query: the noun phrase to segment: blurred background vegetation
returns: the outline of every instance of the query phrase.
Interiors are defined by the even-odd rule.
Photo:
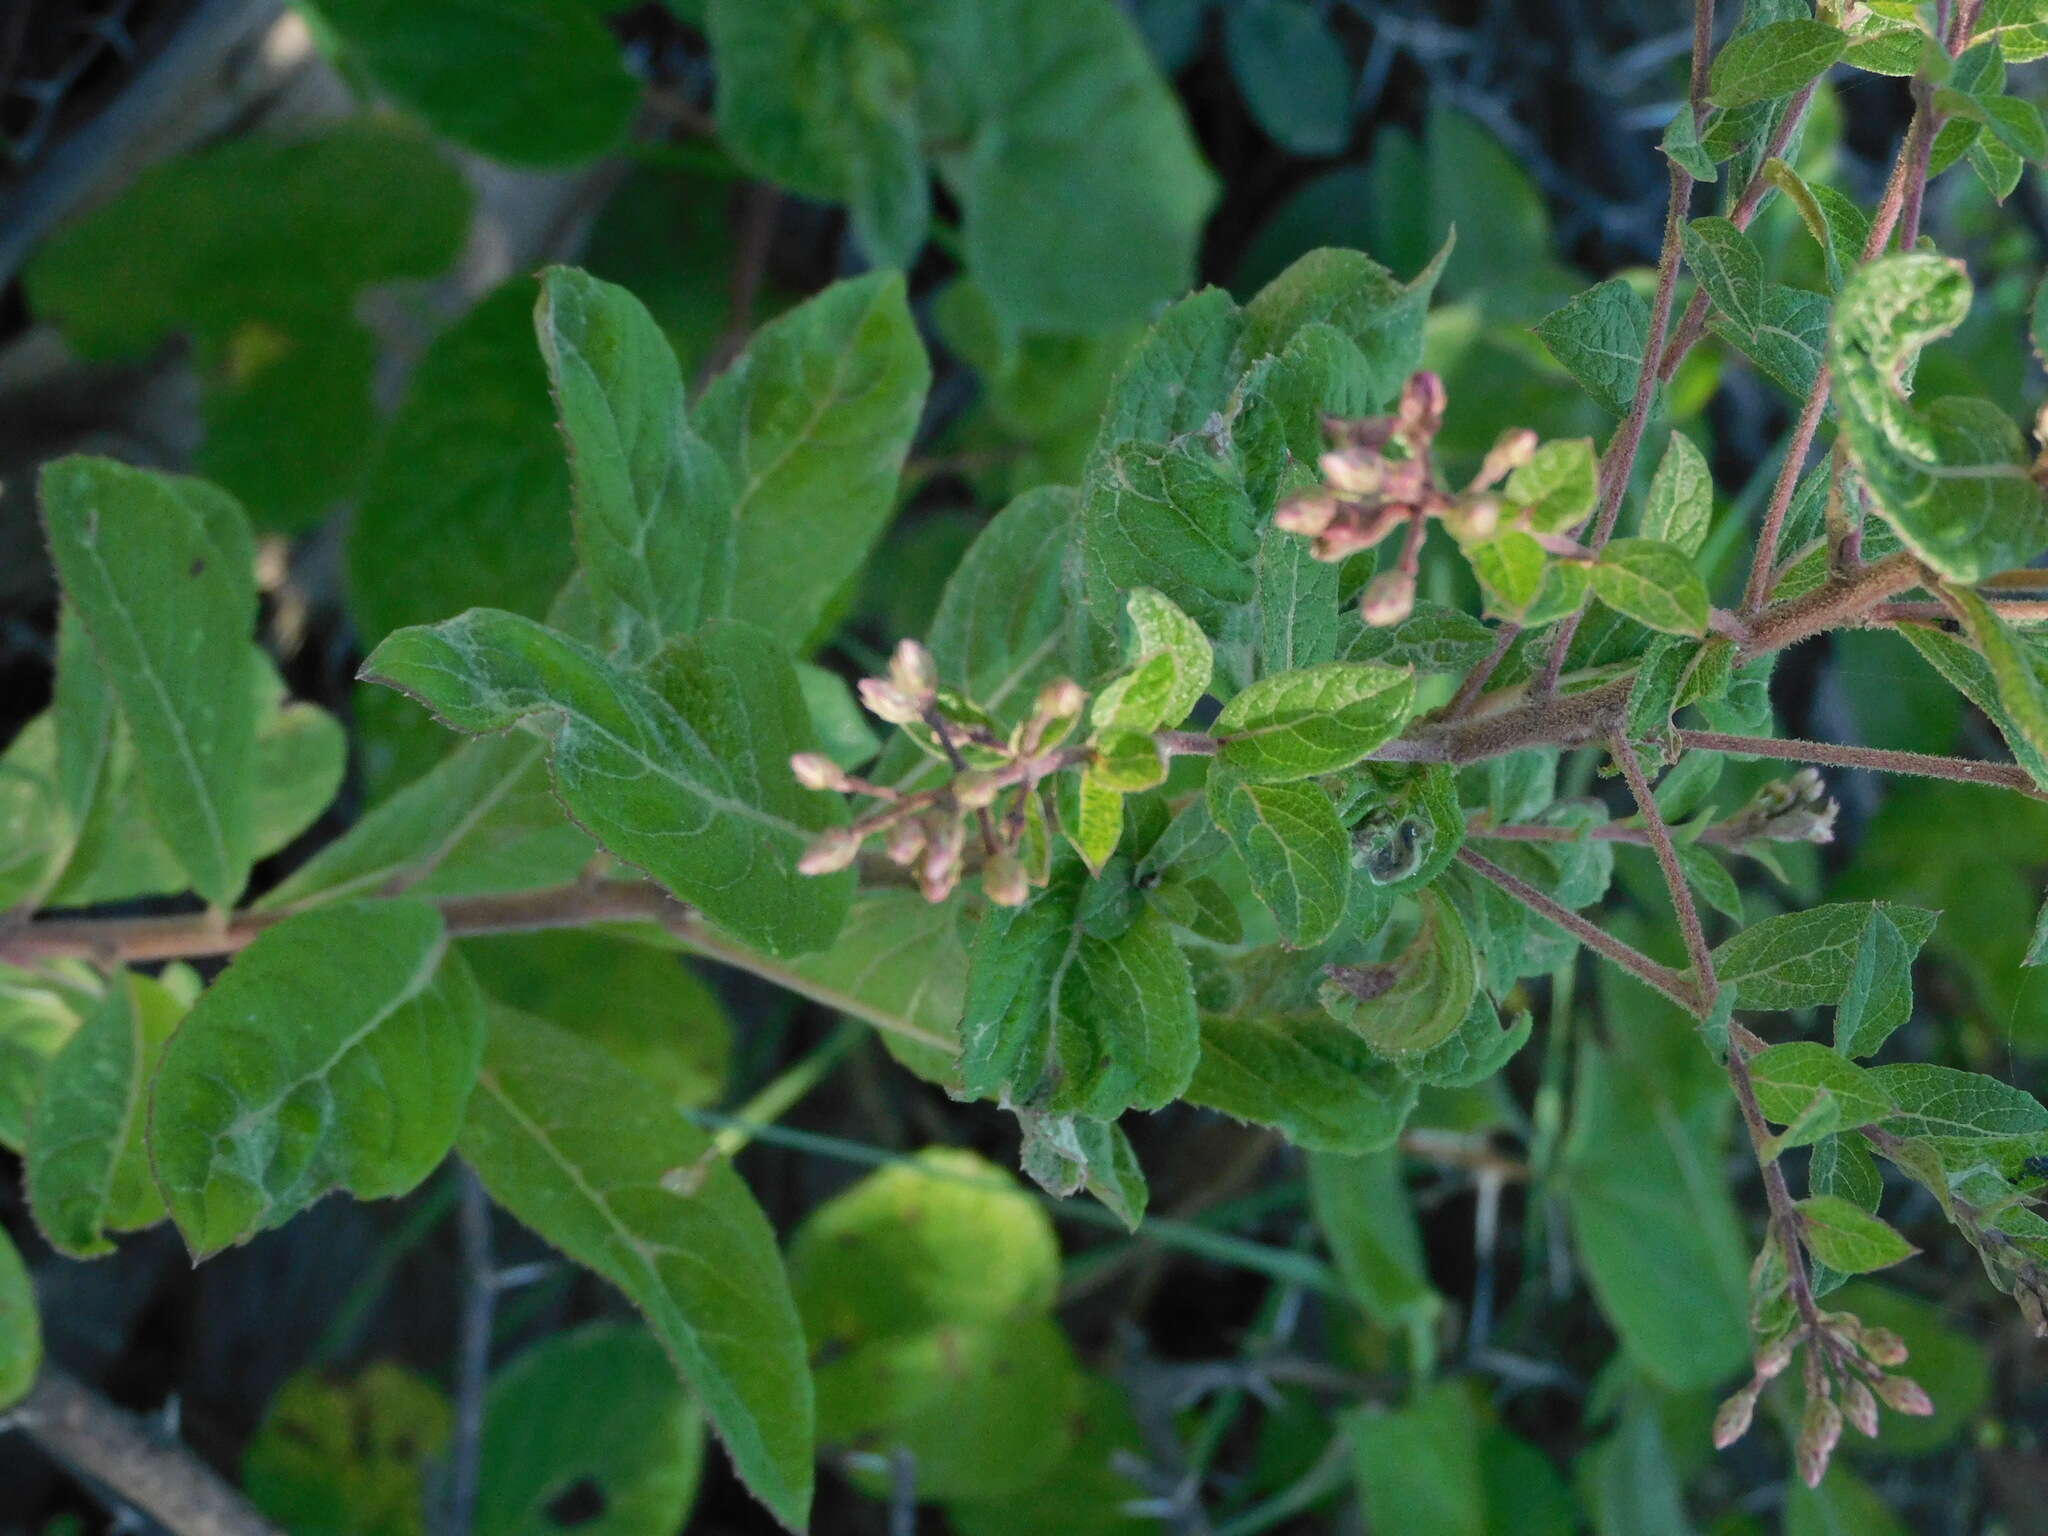
[[[905,265],[936,375],[899,518],[818,648],[817,707],[858,756],[866,729],[839,684],[924,628],[951,566],[994,510],[1030,487],[1076,480],[1109,379],[1160,303],[1203,282],[1246,296],[1306,249],[1354,245],[1408,277],[1457,229],[1429,330],[1429,362],[1448,380],[1452,474],[1510,425],[1603,438],[1613,422],[1546,353],[1531,326],[1599,277],[1649,288],[1667,182],[1656,140],[1682,98],[1690,17],[1652,0],[1164,0],[887,4],[400,0],[11,0],[0,29],[0,740],[48,702],[55,597],[31,506],[36,464],[81,448],[218,478],[265,531],[266,640],[292,693],[340,715],[350,737],[303,744],[342,796],[258,870],[268,884],[442,754],[448,738],[406,699],[352,684],[359,657],[389,630],[484,603],[540,615],[571,568],[566,474],[530,320],[537,266],[571,259],[639,294],[700,382],[791,302],[879,261]],[[1842,1303],[1903,1333],[1938,1415],[1897,1422],[1808,1495],[1769,1434],[1712,1457],[1706,1419],[1746,1347],[1739,1301],[1755,1169],[1726,1139],[1726,1087],[1670,1005],[1586,961],[1540,994],[1537,1043],[1485,1088],[1427,1093],[1398,1153],[1307,1159],[1269,1134],[1182,1105],[1130,1127],[1154,1185],[1153,1216],[1133,1238],[1091,1205],[1051,1206],[1016,1183],[1010,1122],[903,1073],[862,1029],[761,984],[589,934],[470,943],[488,989],[622,1051],[692,1113],[773,1118],[740,1165],[793,1247],[806,1308],[871,1305],[926,1281],[980,1350],[935,1361],[906,1347],[902,1405],[826,1404],[849,1431],[814,1522],[820,1532],[1755,1532],[2048,1532],[2048,1390],[2018,1317],[1924,1210],[1901,1213],[1930,1254]],[[333,1203],[194,1272],[165,1227],[88,1266],[39,1248],[1,1153],[0,1218],[32,1259],[52,1355],[129,1405],[163,1412],[294,1532],[421,1532],[448,1432],[453,1320],[464,1287],[450,1174],[396,1204]],[[506,1223],[482,1530],[767,1531],[619,1299]],[[1922,961],[1920,1013],[1889,1050],[2043,1084],[2048,996],[2019,964],[2048,864],[2048,807],[2007,794],[1842,773],[1842,836],[1724,893],[1750,919],[1814,900],[1883,896],[1951,910]],[[1921,374],[2029,414],[2045,392],[2022,336],[2048,218],[2031,177],[2004,207],[1960,174],[1933,189],[1927,227],[1979,285],[1971,323]],[[1782,733],[1999,756],[1995,735],[1891,634],[1849,633],[1787,657],[1773,688]],[[1728,589],[1770,480],[1792,397],[1734,349],[1710,340],[1674,381],[1665,421],[1708,449],[1721,490],[1709,555]],[[1910,107],[1900,82],[1854,73],[1823,90],[1796,154],[1801,172],[1871,201]],[[14,1439],[0,1438],[0,1530],[144,1530]],[[1653,864],[1623,847],[1611,926],[1663,958],[1679,958]],[[1780,202],[1754,228],[1778,282],[1827,286],[1794,211]],[[0,991],[0,1051],[37,1051],[51,1024]],[[70,899],[161,908],[132,870],[109,869]],[[915,1450],[922,1510],[892,1490],[891,1444]],[[1431,560],[1423,595],[1468,604],[1457,561]],[[806,19],[830,10],[865,17],[826,49]],[[938,958],[877,953],[917,986]],[[1565,763],[1564,785],[1599,794],[1590,761]],[[0,774],[0,881],[13,801]]]

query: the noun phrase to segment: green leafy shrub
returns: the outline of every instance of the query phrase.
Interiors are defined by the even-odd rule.
[[[1141,1529],[1108,1453],[1137,1454],[1141,1427],[1060,1326],[1061,1254],[1044,1202],[997,1166],[955,1148],[897,1161],[812,1210],[784,1245],[731,1160],[830,1061],[801,1062],[735,1123],[702,1113],[724,1095],[735,1026],[677,954],[746,972],[877,1030],[905,1073],[1012,1116],[1021,1169],[1046,1193],[1339,1302],[1398,1382],[1347,1415],[1263,1530],[1355,1481],[1377,1530],[1665,1529],[1698,1439],[1729,1447],[1762,1415],[1785,1428],[1798,1478],[1787,1529],[1858,1528],[1874,1496],[1834,1463],[1845,1426],[1902,1447],[1985,1392],[1967,1344],[1865,1276],[1915,1255],[1885,1208],[1937,1212],[2038,1335],[2048,1333],[2048,1108],[2013,1083],[1900,1051],[1922,955],[1959,956],[1989,998],[2048,951],[2048,931],[1974,933],[1971,879],[1879,850],[1821,902],[1810,852],[1833,838],[1840,809],[1815,765],[1917,776],[2048,850],[2048,649],[2042,638],[2047,471],[2004,402],[1923,388],[1972,310],[1971,276],[1921,235],[1926,180],[1962,168],[2003,199],[2048,135],[2004,70],[2048,50],[2048,15],[2028,4],[1840,6],[1751,5],[1718,53],[1703,47],[1667,134],[1671,208],[1656,274],[1560,293],[1554,266],[1493,272],[1530,220],[1455,183],[1474,126],[1448,115],[1393,146],[1472,227],[1404,231],[1405,277],[1355,249],[1315,248],[1245,295],[1187,288],[1211,180],[1140,37],[1107,0],[991,5],[709,2],[722,145],[744,170],[846,209],[869,270],[787,305],[698,388],[704,327],[576,266],[507,284],[432,345],[377,456],[360,456],[372,358],[349,309],[361,287],[447,266],[467,199],[425,138],[379,121],[165,166],[42,253],[30,296],[91,355],[135,354],[187,329],[208,382],[207,480],[72,456],[44,468],[39,503],[62,598],[53,702],[0,758],[11,845],[0,871],[0,1122],[45,1241],[76,1260],[167,1219],[200,1261],[287,1222],[327,1194],[405,1196],[453,1154],[505,1212],[624,1293],[646,1322],[561,1333],[503,1368],[483,1404],[463,1518],[482,1531],[542,1530],[574,1489],[596,1489],[611,1531],[673,1530],[696,1496],[704,1425],[776,1520],[805,1529],[821,1447],[875,1493],[909,1473],[962,1531]],[[1574,1488],[1437,1356],[1452,1311],[1429,1277],[1399,1154],[1490,1156],[1483,1132],[1513,1118],[1617,1345]],[[573,163],[625,141],[637,88],[587,6],[307,5],[343,58],[450,141],[517,163]],[[251,874],[327,808],[343,772],[340,725],[285,694],[255,635],[258,530],[301,529],[356,497],[348,582],[365,683],[415,700],[448,730],[431,763],[276,882]],[[293,1529],[421,1530],[451,1423],[436,1386],[383,1367],[287,1386],[246,1457],[248,1493]],[[1183,1103],[1270,1130],[1300,1151],[1329,1263],[1151,1216],[1132,1118]],[[937,602],[859,595],[862,569],[919,557],[890,528],[916,481],[932,356],[902,272],[935,239],[965,272],[928,318],[985,384],[962,454],[1001,443],[1007,504],[966,541],[939,525]],[[1980,711],[2015,761],[1777,737],[1769,684],[1781,655],[1830,634],[1914,673],[1899,713]],[[1801,125],[1833,66],[1911,77],[1915,116],[1871,208],[1801,170]],[[1228,16],[1232,66],[1259,122],[1298,149],[1341,143],[1347,108],[1283,77],[1321,23],[1272,0]],[[1752,368],[1798,412],[1750,519],[1692,430],[1707,355]],[[0,1238],[0,1403],[35,1397],[39,1328],[21,1256]],[[829,642],[877,610],[921,619],[847,691]],[[213,208],[256,187],[281,203],[253,247],[224,241]],[[1736,1124],[1762,1179],[1759,1243],[1721,1169]],[[367,219],[352,161],[370,147],[409,207]],[[203,909],[140,918],[64,910],[190,892]],[[1548,1056],[1526,1117],[1501,1086],[1532,1038]],[[1583,949],[1602,1022],[1571,1035]],[[602,1418],[570,1405],[598,1377]]]

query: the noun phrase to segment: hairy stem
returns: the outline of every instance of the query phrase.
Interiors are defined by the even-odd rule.
[[[815,982],[786,965],[741,946],[657,886],[645,881],[596,881],[501,895],[449,898],[436,903],[450,934],[457,937],[580,927],[599,922],[656,921],[692,953],[738,968],[887,1031],[935,1048],[952,1050],[950,1041],[856,998]],[[72,918],[39,920],[0,933],[0,961],[20,964],[68,956],[110,965],[236,953],[291,913],[245,911],[221,920],[211,914],[141,918]]]
[[[46,1364],[28,1396],[12,1411],[9,1420],[57,1460],[107,1488],[178,1536],[284,1536],[232,1486],[182,1445],[109,1402],[61,1369]]]
[[[1742,754],[1796,762],[1851,768],[2004,788],[2039,800],[2048,796],[2019,765],[1986,762],[1892,749],[1872,748],[1802,740],[1740,735],[1711,731],[1681,730],[1677,733],[1680,744],[1686,748]]]
[[[1577,938],[1591,950],[1651,986],[1691,1013],[1700,1012],[1699,1000],[1682,974],[1657,962],[1609,934],[1596,925],[1466,846],[1459,849],[1458,859],[1507,894]]]
[[[1694,984],[1704,1011],[1711,1012],[1718,995],[1718,985],[1697,905],[1681,867],[1673,840],[1657,805],[1635,749],[1620,732],[1610,742],[1610,753],[1620,766],[1656,856],[1679,922],[1691,965]]]

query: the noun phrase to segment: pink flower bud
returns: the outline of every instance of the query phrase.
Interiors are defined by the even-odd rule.
[[[1934,1405],[1923,1388],[1912,1379],[1898,1376],[1881,1376],[1871,1384],[1877,1396],[1894,1411],[1911,1416],[1930,1416],[1934,1411]]]
[[[1789,1365],[1794,1357],[1799,1341],[1797,1334],[1788,1333],[1757,1353],[1753,1361],[1755,1373],[1760,1380],[1769,1381],[1781,1374]]]
[[[1021,906],[1029,897],[1029,885],[1023,865],[1014,854],[999,852],[988,860],[982,871],[982,890],[988,900],[997,906],[1010,907]]]
[[[1843,1420],[1841,1410],[1830,1397],[1813,1396],[1808,1399],[1794,1456],[1802,1479],[1810,1488],[1817,1487],[1822,1480],[1841,1435]]]
[[[1525,428],[1511,428],[1505,431],[1489,451],[1472,483],[1474,489],[1494,486],[1532,458],[1539,442],[1536,432]]]
[[[1361,603],[1361,613],[1367,625],[1381,627],[1398,623],[1406,619],[1413,611],[1415,599],[1415,579],[1411,573],[1401,570],[1380,573],[1367,587]]]
[[[828,757],[817,753],[797,753],[790,758],[792,774],[803,787],[816,791],[839,791],[848,788],[844,771]]]
[[[1337,497],[1325,488],[1317,487],[1291,493],[1281,499],[1275,510],[1274,523],[1282,531],[1312,537],[1319,535],[1327,528],[1337,512],[1339,504]]]
[[[923,852],[927,841],[926,832],[918,820],[908,817],[896,823],[889,831],[885,845],[885,856],[898,867],[907,867],[914,863]]]
[[[992,805],[1004,786],[999,778],[989,773],[971,770],[958,776],[952,781],[951,791],[956,804],[966,810],[980,810]]]
[[[1042,718],[1055,718],[1078,715],[1087,699],[1086,693],[1074,680],[1062,677],[1046,684],[1037,698],[1035,712]]]
[[[1412,375],[1405,386],[1397,408],[1397,415],[1403,435],[1413,444],[1433,438],[1440,428],[1447,406],[1447,394],[1441,376],[1425,369]]]
[[[799,873],[813,876],[834,873],[850,866],[858,854],[861,839],[848,828],[836,828],[827,831],[814,840],[799,860],[797,867]]]
[[[862,678],[858,686],[861,700],[869,711],[886,722],[897,725],[906,725],[918,722],[922,717],[922,705],[889,680],[877,678]]]
[[[892,657],[889,670],[890,680],[907,695],[918,700],[928,699],[937,689],[938,682],[935,661],[927,648],[912,638],[900,641]]]
[[[1889,1368],[1904,1364],[1910,1354],[1902,1338],[1891,1330],[1879,1327],[1864,1327],[1860,1341],[1864,1355],[1874,1364]]]
[[[1859,1380],[1850,1379],[1843,1388],[1842,1404],[1845,1420],[1867,1438],[1876,1438],[1879,1432],[1879,1411],[1876,1399],[1869,1387]]]
[[[1321,453],[1317,462],[1325,487],[1343,496],[1369,496],[1378,493],[1389,466],[1387,461],[1375,451],[1340,448]]]
[[[1714,1418],[1712,1433],[1715,1450],[1724,1450],[1742,1438],[1751,1426],[1754,1409],[1761,1383],[1754,1381],[1726,1399],[1720,1406]]]

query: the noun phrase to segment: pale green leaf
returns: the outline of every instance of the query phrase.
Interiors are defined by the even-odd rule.
[[[431,1173],[453,1141],[483,1048],[483,1000],[462,962],[449,958],[441,915],[425,902],[404,900],[336,906],[295,917],[263,932],[201,997],[165,1048],[151,1095],[148,1146],[165,1203],[195,1257],[202,1259],[285,1221],[336,1188],[366,1199],[403,1195]]]
[[[1674,429],[1652,480],[1642,522],[1642,535],[1674,546],[1687,556],[1697,556],[1710,529],[1713,507],[1712,475],[1704,454],[1687,435]]]
[[[1759,1105],[1771,1123],[1800,1129],[1782,1139],[1785,1146],[1806,1145],[1831,1132],[1852,1130],[1884,1119],[1893,1109],[1892,1100],[1870,1076],[1839,1053],[1812,1041],[1794,1041],[1768,1047],[1751,1058],[1749,1063]],[[1826,1114],[1816,1115],[1815,1105],[1825,1095]]]
[[[1849,1058],[1874,1055],[1894,1031],[1908,1020],[1913,1009],[1912,962],[1915,952],[1887,911],[1874,908],[1859,938],[1848,986],[1838,1006],[1835,1021],[1835,1044]]]
[[[583,1536],[659,1536],[682,1528],[695,1497],[704,1459],[703,1413],[681,1385],[661,1345],[645,1329],[599,1321],[545,1339],[494,1374],[485,1400],[475,1524],[476,1536],[557,1536],[564,1527],[560,1501],[594,1493],[603,1513],[574,1523]]]
[[[1726,218],[1710,217],[1691,220],[1683,229],[1684,260],[1706,290],[1715,308],[1743,333],[1753,333],[1761,321],[1764,278],[1763,258],[1749,236]]]
[[[251,1501],[267,1516],[297,1536],[429,1536],[426,1515],[430,1472],[447,1447],[454,1416],[447,1399],[431,1381],[391,1361],[378,1361],[351,1379],[338,1379],[316,1368],[295,1373],[277,1390],[242,1458],[241,1482]]]
[[[110,1253],[115,1247],[108,1234],[142,1229],[162,1219],[166,1208],[151,1175],[144,1138],[149,1087],[164,1045],[185,1011],[181,1002],[156,981],[123,970],[114,976],[102,997],[44,1071],[26,1149],[26,1190],[38,1225],[56,1249],[75,1259]]]
[[[556,267],[544,274],[535,325],[549,374],[571,463],[581,564],[610,648],[644,660],[670,635],[685,633],[707,616],[724,611],[731,576],[734,489],[725,467],[693,429],[687,417],[682,374],[669,343],[643,305],[628,292],[573,268]]]
[[[2018,430],[1999,408],[1985,400],[1949,396],[1921,409],[1907,396],[1903,382],[1922,348],[1956,329],[1968,314],[1972,287],[1960,264],[1928,253],[1887,256],[1860,269],[1843,288],[1830,342],[1844,440],[1878,510],[1916,555],[1953,581],[1964,582],[2031,560],[2048,542],[2048,506],[2029,472],[2030,458]]]
[[[1828,904],[1768,918],[1743,930],[1714,951],[1715,966],[1720,979],[1739,988],[1743,1007],[1769,1011],[1838,1003],[1851,983],[1863,931],[1872,912],[1882,912],[1897,926],[1909,955],[1916,954],[1932,931],[1939,914],[1921,908],[1885,903]]]
[[[1284,943],[1297,948],[1311,947],[1329,937],[1343,913],[1351,868],[1351,842],[1328,795],[1316,784],[1262,784],[1249,782],[1222,764],[1208,775],[1207,797],[1213,820],[1225,831],[1243,861],[1255,893],[1274,918]]]
[[[818,632],[836,597],[865,560],[894,510],[900,470],[924,403],[931,371],[897,274],[878,273],[839,282],[756,332],[744,354],[707,387],[693,414],[697,430],[724,461],[734,484],[732,511],[735,563],[729,612],[765,629],[791,650]]]
[[[1256,597],[1255,561],[1261,540],[1258,520],[1236,468],[1211,439],[1194,434],[1167,444],[1131,442],[1114,449],[1087,488],[1083,521],[1089,560],[1102,579],[1117,589],[1155,588],[1206,628],[1219,629],[1231,609]]]
[[[1709,604],[1706,589],[1690,558],[1676,546],[1647,538],[1614,539],[1603,548],[1591,568],[1592,591],[1609,606],[1651,628],[1677,634],[1698,636],[1706,633]]]
[[[1718,313],[1709,320],[1710,329],[1739,350],[1796,401],[1808,397],[1818,380],[1827,344],[1831,309],[1827,296],[1784,284],[1770,284],[1763,292],[1758,323],[1750,332],[1739,331]]]
[[[1552,440],[1540,446],[1528,461],[1514,469],[1502,490],[1505,501],[1525,515],[1536,532],[1559,533],[1568,531],[1586,520],[1594,512],[1598,487],[1597,463],[1590,438]]]
[[[1160,705],[1156,718],[1147,723],[1123,721],[1133,729],[1149,730],[1180,725],[1207,691],[1213,675],[1213,649],[1200,628],[1166,596],[1146,587],[1130,592],[1126,602],[1134,633],[1129,652],[1135,661],[1164,653],[1173,659],[1173,683]]]
[[[40,480],[43,516],[60,582],[91,636],[94,652],[117,697],[137,751],[155,825],[202,896],[219,906],[233,902],[246,881],[251,860],[251,772],[257,717],[250,692],[220,683],[244,675],[256,603],[253,543],[240,507],[224,493],[204,482],[128,468],[108,460],[74,457],[47,465]]]
[[[1814,1256],[1834,1270],[1850,1274],[1863,1273],[1896,1264],[1918,1251],[1885,1222],[1851,1202],[1836,1196],[1818,1195],[1797,1202],[1802,1236]]]
[[[1371,1319],[1387,1325],[1431,1318],[1443,1305],[1431,1284],[1415,1213],[1403,1180],[1400,1154],[1390,1150],[1361,1156],[1312,1151],[1306,1160],[1311,1211],[1350,1294]]]
[[[1924,1063],[1902,1063],[1869,1070],[1899,1109],[1886,1128],[1899,1137],[1925,1140],[1946,1158],[1974,1160],[1991,1144],[2016,1140],[2048,1148],[2048,1109],[2023,1089],[1982,1074]]]
[[[1240,1016],[1206,1015],[1201,1022],[1201,1062],[1185,1096],[1189,1102],[1215,1109],[1236,1119],[1272,1127],[1298,1147],[1344,1153],[1369,1153],[1393,1146],[1416,1102],[1420,1087],[1359,1036],[1318,1010],[1304,1013],[1253,1011]]]
[[[1623,280],[1612,279],[1586,291],[1542,320],[1534,329],[1554,358],[1602,405],[1618,416],[1627,414],[1636,391],[1650,327],[1649,304]]]
[[[1264,678],[1234,696],[1210,727],[1221,744],[1221,760],[1253,781],[1272,782],[1305,778],[1336,771],[1360,761],[1401,731],[1414,704],[1414,684],[1410,672],[1364,662],[1332,662]]]
[[[405,630],[387,639],[364,665],[363,676],[418,697],[450,726],[473,734],[503,731],[530,718],[550,743],[554,783],[571,815],[613,854],[639,866],[739,938],[775,953],[799,952],[829,944],[845,914],[853,880],[850,872],[816,878],[797,875],[795,863],[814,834],[845,821],[840,800],[801,789],[789,772],[789,756],[810,746],[810,727],[793,671],[762,632],[725,620],[669,642],[643,675],[627,673],[572,639],[517,616],[479,609],[435,627]]]
[[[1450,239],[1414,278],[1404,284],[1363,252],[1333,248],[1310,250],[1264,287],[1245,307],[1241,355],[1249,361],[1282,351],[1300,330],[1311,324],[1326,324],[1354,343],[1372,372],[1365,393],[1376,402],[1391,401],[1420,362],[1426,310],[1454,244]]]
[[[813,1397],[802,1329],[772,1229],[739,1176],[660,1091],[602,1052],[549,1025],[501,1009],[492,1014],[484,1063],[460,1138],[460,1150],[496,1201],[558,1249],[619,1287],[643,1313],[722,1438],[738,1475],[788,1529],[805,1529],[813,1484]]]
[[[1709,79],[1709,100],[1725,109],[1787,96],[1817,78],[1842,57],[1848,40],[1840,28],[1809,19],[1793,18],[1769,23],[1734,36],[1715,57]]]

